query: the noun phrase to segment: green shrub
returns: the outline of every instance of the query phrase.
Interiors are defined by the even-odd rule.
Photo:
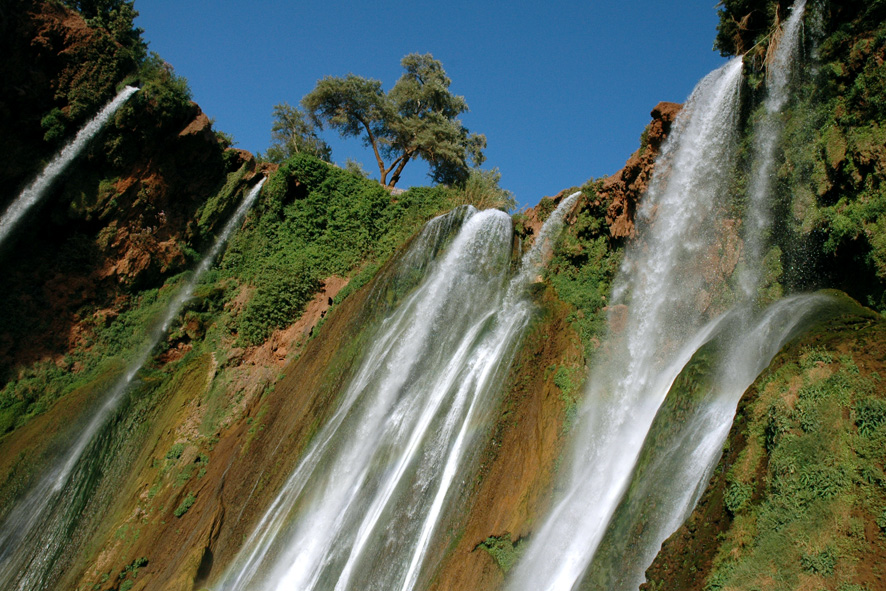
[[[178,507],[174,511],[174,516],[177,518],[181,518],[194,504],[196,500],[196,496],[192,493],[189,493],[182,501]]]
[[[829,548],[824,551],[812,554],[806,554],[801,557],[801,564],[803,568],[811,573],[825,576],[829,576],[833,574],[836,563],[836,556],[834,550]]]
[[[165,457],[168,460],[178,460],[182,455],[184,451],[185,447],[185,443],[175,443],[166,454]]]
[[[247,305],[239,321],[239,334],[242,341],[249,345],[256,345],[264,341],[274,329],[283,327],[297,319],[306,304],[319,287],[319,282],[310,270],[301,265],[294,268],[270,268],[263,270],[257,282],[258,286],[254,295]]]
[[[525,549],[525,544],[523,540],[513,543],[509,534],[507,534],[497,537],[489,537],[478,546],[487,552],[493,559],[502,571],[506,573],[516,564]]]
[[[857,406],[856,413],[856,423],[859,434],[865,437],[871,437],[877,429],[886,423],[886,400],[869,398],[861,401]]]
[[[41,119],[40,125],[45,130],[44,141],[51,144],[57,144],[66,136],[66,118],[61,110],[56,107],[51,110],[48,114]]]
[[[724,495],[724,504],[727,509],[733,516],[738,514],[747,504],[751,499],[753,492],[753,488],[750,484],[738,482],[733,482],[728,487]]]

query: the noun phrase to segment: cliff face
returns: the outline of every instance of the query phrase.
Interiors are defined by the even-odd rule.
[[[647,189],[652,176],[655,161],[675,119],[682,107],[678,103],[661,102],[651,112],[652,121],[643,132],[640,149],[631,156],[622,170],[604,180],[596,193],[608,204],[605,217],[611,236],[616,239],[633,238],[636,234],[634,219],[639,201]]]
[[[0,130],[11,157],[2,159],[0,203],[5,207],[40,170],[44,162],[76,133],[78,127],[115,95],[115,87],[126,78],[144,86],[91,143],[69,172],[53,186],[44,204],[30,215],[2,254],[0,262],[9,294],[3,301],[0,328],[0,375],[8,379],[16,367],[48,359],[64,366],[64,353],[89,337],[96,322],[104,323],[126,309],[135,288],[154,287],[192,263],[193,249],[203,248],[208,234],[233,205],[229,201],[199,229],[193,221],[206,196],[223,186],[228,170],[243,165],[252,170],[251,156],[226,158],[207,117],[183,94],[170,70],[161,67],[150,74],[137,74],[132,56],[103,29],[88,27],[79,15],[52,2],[38,4],[22,3],[11,7],[4,43],[11,47],[3,64],[4,103],[0,104]],[[46,118],[55,114],[56,128],[47,129]]]

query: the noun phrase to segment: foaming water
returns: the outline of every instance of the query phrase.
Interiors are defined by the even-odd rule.
[[[128,98],[139,89],[127,85],[123,90],[80,130],[72,141],[68,144],[49,162],[41,173],[10,205],[0,218],[0,247],[8,239],[25,214],[41,200],[56,179],[80,153],[90,141]]]
[[[458,488],[474,432],[492,404],[499,385],[532,312],[524,288],[539,271],[566,214],[578,198],[578,193],[567,198],[550,217],[515,277],[509,278],[513,238],[511,218],[499,211],[459,210],[430,222],[399,264],[402,268],[419,261],[426,267],[426,279],[382,322],[337,407],[244,546],[221,585],[221,589],[413,589],[421,584],[428,547],[454,490]],[[463,217],[462,227],[450,244],[439,243],[456,214]],[[433,261],[426,255],[429,250],[440,256]]]
[[[576,426],[576,437],[566,472],[565,492],[530,543],[527,553],[514,571],[509,588],[520,590],[570,590],[585,571],[627,486],[650,425],[675,378],[697,349],[711,338],[723,318],[709,320],[698,304],[699,296],[713,290],[700,272],[716,242],[721,199],[732,170],[742,65],[738,57],[704,78],[689,98],[663,149],[638,216],[639,241],[628,250],[615,290],[616,302],[626,304],[627,320],[624,333],[612,336],[613,353],[592,370],[585,401]]]
[[[261,179],[250,191],[178,294],[170,303],[163,316],[139,351],[132,358],[123,375],[106,395],[74,442],[26,495],[15,504],[0,526],[0,588],[27,591],[50,588],[54,564],[67,542],[67,535],[75,528],[88,495],[94,485],[102,454],[99,436],[117,410],[140,370],[183,307],[193,296],[193,291],[233,233],[241,224],[247,212],[257,198],[265,179]]]

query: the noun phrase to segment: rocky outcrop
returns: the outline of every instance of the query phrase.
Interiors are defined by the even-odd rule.
[[[661,146],[682,106],[672,102],[661,102],[651,111],[652,121],[647,127],[642,136],[640,149],[629,158],[623,169],[603,181],[602,185],[598,190],[598,194],[604,201],[609,203],[606,214],[606,220],[611,237],[616,239],[633,238],[635,234],[634,219],[638,203],[648,187],[654,168],[655,160],[659,153]]]
[[[89,27],[77,13],[56,2],[34,2],[26,0],[8,0],[0,13],[0,86],[0,135],[6,144],[3,157],[0,161],[0,207],[5,207],[66,139],[73,136],[80,125],[116,94],[115,85],[136,67],[133,61],[106,30]]]

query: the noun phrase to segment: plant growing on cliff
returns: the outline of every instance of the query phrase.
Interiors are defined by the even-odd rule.
[[[65,0],[66,5],[78,11],[92,28],[101,28],[107,30],[116,42],[120,44],[128,58],[137,63],[144,59],[147,53],[147,44],[141,39],[142,29],[135,26],[134,22],[138,14],[134,7],[134,0]]]
[[[428,162],[434,182],[449,184],[462,183],[469,177],[469,161],[478,166],[484,161],[485,136],[471,133],[457,117],[469,109],[464,98],[451,93],[449,89],[451,81],[446,75],[441,63],[429,54],[415,54],[406,55],[401,62],[405,72],[389,93],[385,93],[380,82],[351,74],[343,78],[329,76],[319,80],[314,90],[303,98],[302,104],[316,123],[333,127],[344,137],[361,137],[366,145],[372,148],[378,166],[381,183],[390,189],[396,185],[404,168],[411,160],[422,159]]]

